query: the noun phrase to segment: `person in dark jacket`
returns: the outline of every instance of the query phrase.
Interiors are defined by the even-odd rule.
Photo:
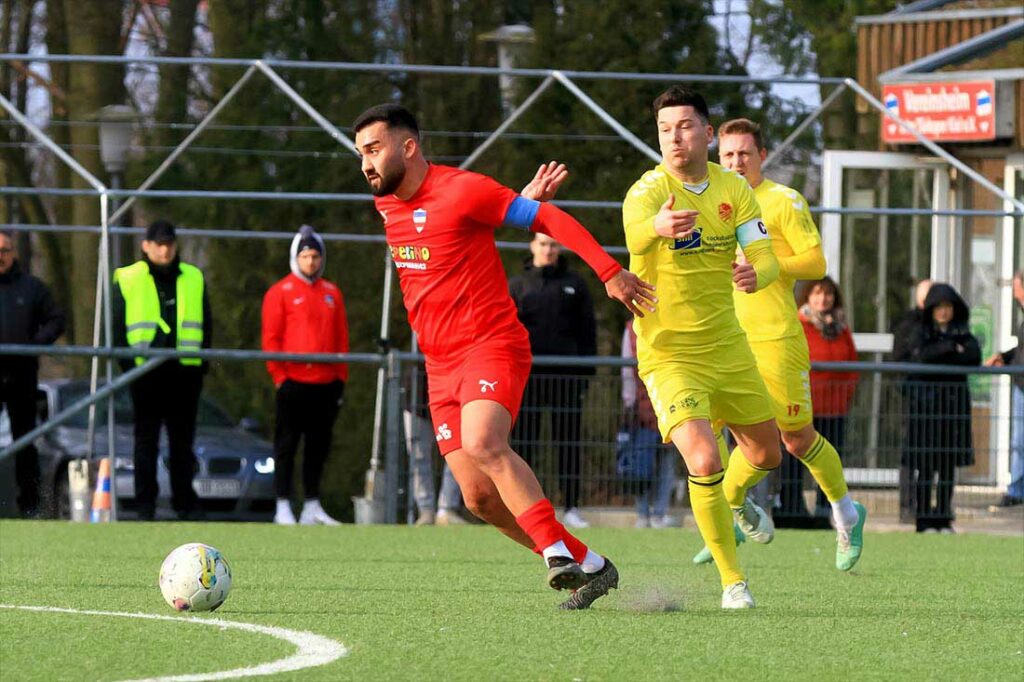
[[[583,278],[569,269],[558,242],[543,234],[537,232],[530,244],[532,256],[525,261],[525,273],[510,278],[510,293],[517,306],[519,318],[528,330],[533,355],[589,356],[596,354],[596,327],[592,297]],[[582,405],[586,388],[586,376],[594,373],[593,367],[551,366],[534,365],[525,391],[522,408],[512,437],[524,459],[533,466],[537,452],[542,418],[545,412],[551,411],[552,438],[557,447],[559,479],[565,509],[564,524],[575,529],[588,526],[578,512],[581,469],[580,439],[581,435]]]
[[[1010,483],[1004,495],[998,504],[990,506],[990,512],[1024,505],[1024,375],[1015,375],[1013,379],[1011,403]],[[1024,366],[1024,320],[1022,320],[1017,336],[1018,341],[1016,346],[1002,353],[996,353],[985,361],[986,366]],[[1024,310],[1024,271],[1016,271],[1013,280],[1013,296],[1019,306]]]
[[[922,279],[914,285],[914,307],[904,313],[893,327],[892,331],[894,339],[893,344],[892,357],[895,362],[911,362],[908,344],[914,331],[921,323],[925,301],[929,290],[933,282],[929,279]],[[916,516],[915,490],[912,485],[913,475],[905,461],[901,463],[899,474],[899,519],[901,523],[913,523]],[[908,402],[909,387],[905,380],[900,387],[904,403]]]
[[[974,460],[970,394],[966,374],[949,375],[914,373],[907,375],[906,406],[908,420],[903,458],[911,471],[916,502],[916,525],[918,532],[934,528],[952,533],[953,508],[952,503],[956,467],[973,465]],[[910,329],[906,343],[910,362],[946,365],[978,366],[981,360],[980,345],[968,328],[969,311],[965,302],[951,285],[936,282],[929,289],[920,323]],[[933,486],[936,492],[934,505],[932,501]]]
[[[48,288],[42,281],[21,269],[12,233],[4,231],[0,233],[0,343],[46,345],[53,344],[65,329],[65,317],[54,301]],[[6,408],[9,417],[12,439],[16,440],[36,427],[36,395],[38,379],[38,358],[34,356],[0,356],[0,409]],[[18,506],[21,517],[36,517],[39,511],[39,464],[36,449],[30,444],[15,454],[15,472],[18,491]]]
[[[921,323],[926,298],[933,283],[931,279],[924,279],[917,282],[914,289],[914,298],[915,306],[903,314],[893,327],[892,331],[894,339],[892,353],[894,362],[909,362],[909,350],[907,343],[911,337],[914,329]]]
[[[320,485],[323,471],[331,449],[333,428],[341,406],[348,375],[347,363],[334,364],[270,361],[267,366],[276,390],[276,408],[274,446],[277,502],[274,523],[294,526],[296,520],[290,504],[293,482],[295,456],[300,440],[304,440],[303,479],[304,504],[298,522],[304,525],[340,525],[324,510],[320,500]],[[262,308],[262,347],[267,352],[317,353],[345,353],[349,351],[349,333],[343,294],[337,286],[323,277],[326,260],[325,246],[322,238],[309,225],[303,225],[292,240],[289,253],[291,273],[274,284],[265,295]]]
[[[112,298],[113,309],[114,345],[122,347],[175,349],[183,351],[212,347],[212,319],[207,288],[201,270],[180,260],[174,224],[158,219],[148,226],[142,244],[143,259],[115,271]],[[130,385],[134,416],[134,458],[135,500],[141,520],[154,520],[157,494],[157,459],[161,426],[166,425],[168,439],[172,505],[180,520],[193,520],[203,518],[193,484],[196,463],[193,448],[199,399],[206,367],[198,358],[169,359]],[[121,361],[123,371],[144,364],[145,358],[141,356]]]

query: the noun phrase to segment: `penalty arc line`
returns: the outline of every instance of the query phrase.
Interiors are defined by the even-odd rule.
[[[144,619],[196,624],[246,631],[266,635],[290,642],[297,647],[297,651],[290,656],[259,665],[214,672],[166,676],[134,680],[130,682],[197,682],[269,675],[325,665],[347,655],[349,650],[337,641],[312,633],[277,627],[230,621],[214,618],[180,617],[141,613],[113,612],[40,606],[29,606],[0,604],[0,609],[16,609],[25,611]]]

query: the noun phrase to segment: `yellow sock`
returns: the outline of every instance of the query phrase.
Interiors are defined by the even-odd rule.
[[[751,464],[737,447],[732,452],[729,458],[729,465],[723,483],[723,490],[729,506],[734,509],[742,508],[747,491],[763,479],[772,470],[758,468]]]
[[[745,576],[740,569],[737,558],[735,537],[733,531],[733,518],[722,490],[723,471],[707,476],[689,476],[688,483],[691,507],[700,533],[718,568],[723,587],[744,580]]]
[[[833,445],[819,433],[814,442],[803,458],[798,458],[808,469],[830,502],[835,502],[847,495],[848,489],[839,455]]]
[[[723,469],[723,471],[728,469],[728,466],[730,455],[724,435],[721,429],[719,429],[715,432],[716,444],[717,444]]]

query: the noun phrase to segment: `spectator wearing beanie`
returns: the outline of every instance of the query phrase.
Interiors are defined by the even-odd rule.
[[[276,410],[274,444],[277,504],[274,522],[291,526],[297,522],[290,503],[293,481],[294,461],[300,440],[304,440],[303,483],[304,503],[298,523],[336,525],[337,521],[324,511],[319,498],[321,475],[331,447],[332,431],[343,397],[349,369],[345,363],[317,363],[270,361],[267,366],[276,390]],[[291,273],[273,285],[265,295],[262,310],[262,345],[264,351],[298,353],[341,353],[349,351],[348,329],[343,297],[339,288],[322,277],[326,261],[324,242],[312,228],[304,224],[292,240],[290,251]]]

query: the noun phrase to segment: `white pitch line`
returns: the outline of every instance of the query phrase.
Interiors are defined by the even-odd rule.
[[[181,617],[141,613],[112,612],[40,606],[28,606],[0,604],[0,608],[40,612],[119,617],[198,624],[247,631],[270,636],[290,642],[297,647],[297,651],[289,657],[254,666],[215,672],[177,675],[135,680],[130,682],[197,682],[269,675],[326,665],[348,654],[348,649],[337,641],[312,633],[276,627],[229,621],[215,618]]]

